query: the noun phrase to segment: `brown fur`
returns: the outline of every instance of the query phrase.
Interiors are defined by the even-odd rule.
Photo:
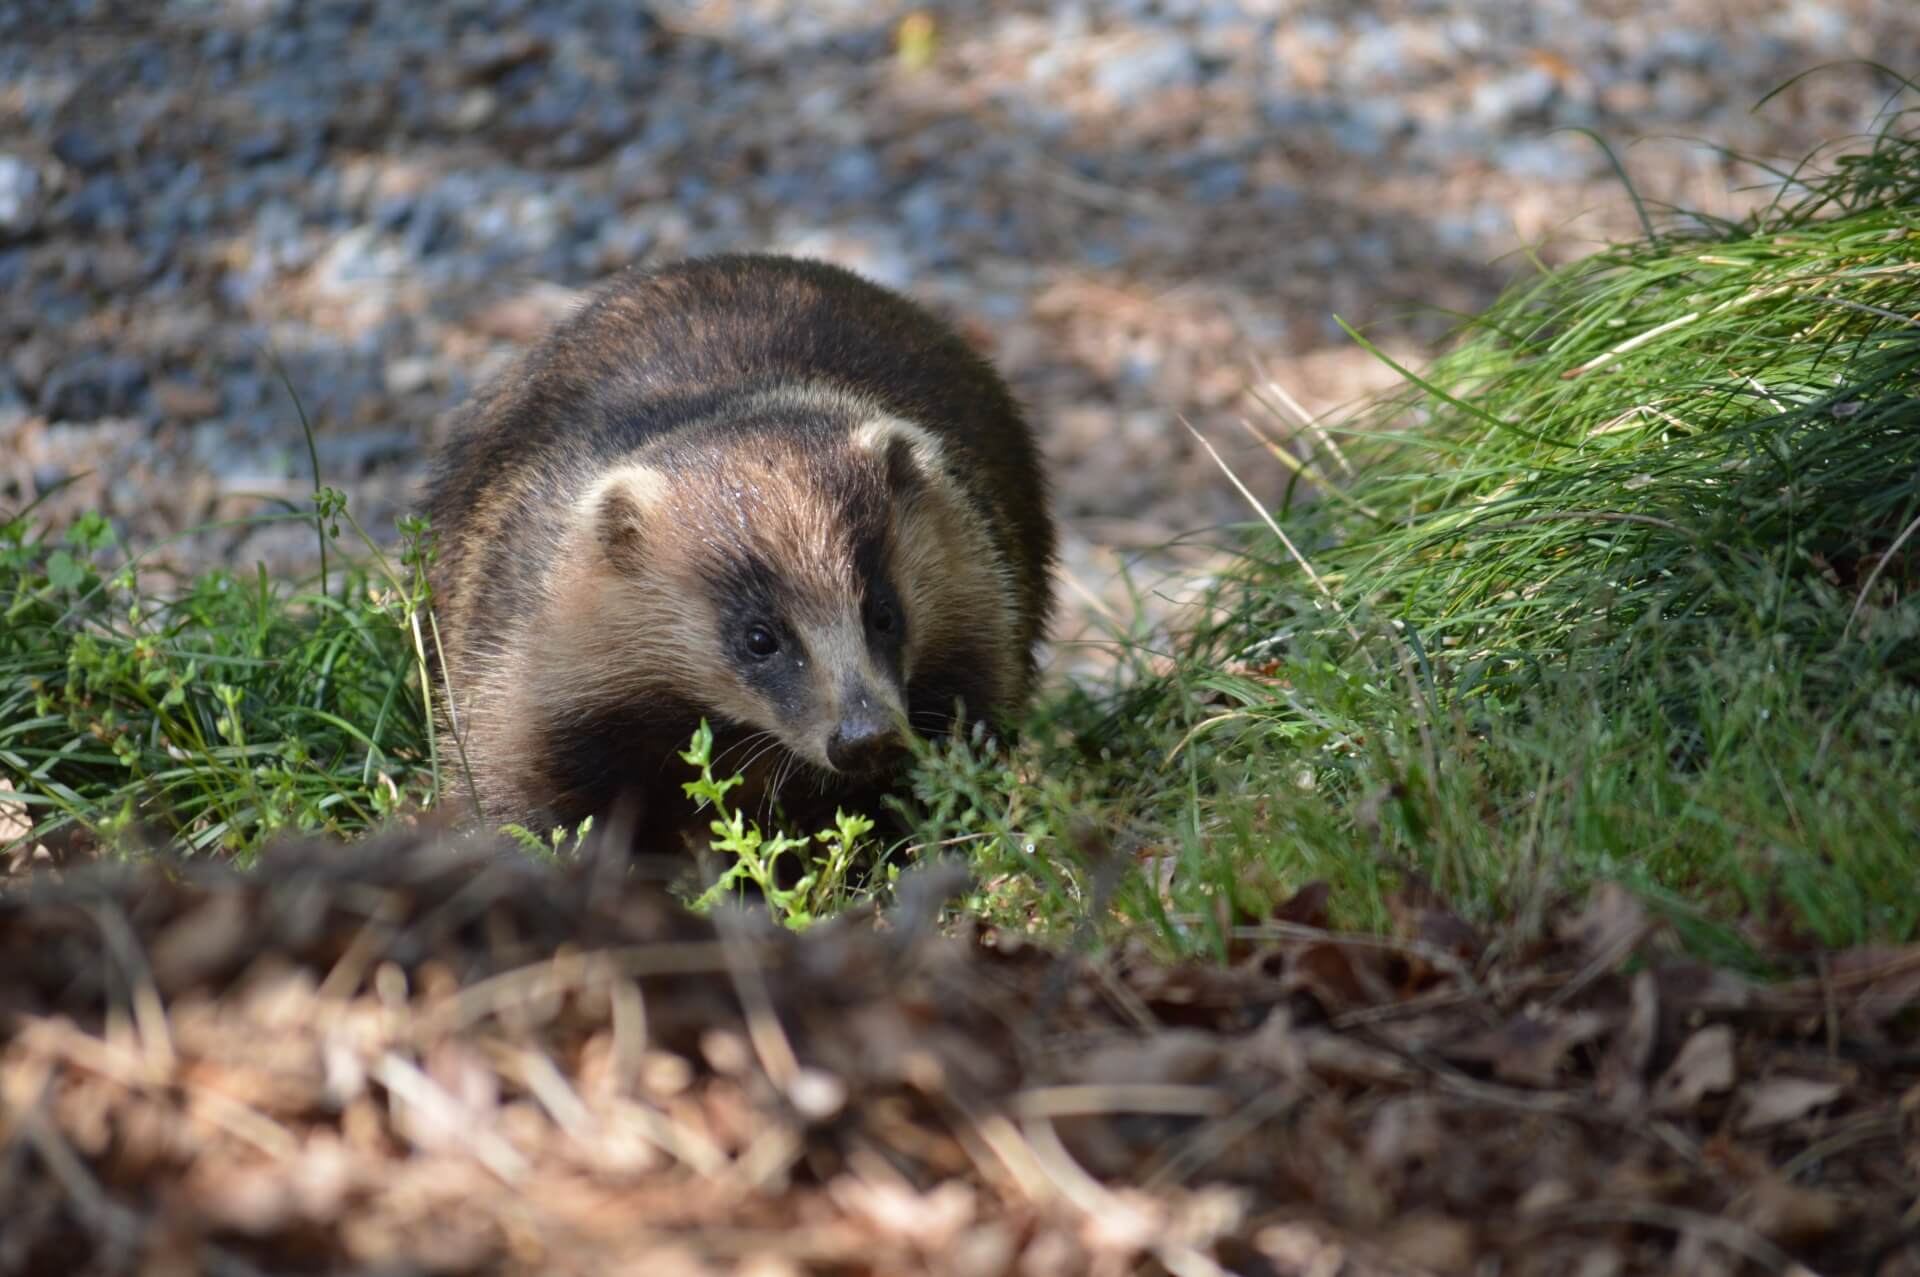
[[[675,757],[702,716],[714,724],[727,769],[746,762],[755,785],[837,794],[857,782],[828,762],[833,729],[863,714],[902,714],[920,732],[948,727],[958,697],[969,715],[1003,728],[1027,697],[1050,598],[1051,524],[1033,438],[998,376],[945,327],[914,305],[832,266],[771,257],[721,257],[625,276],[605,289],[468,407],[434,469],[428,502],[440,549],[433,582],[444,651],[443,698],[472,776],[471,796],[488,820],[548,825],[630,803],[650,829],[677,819],[684,768]],[[785,638],[764,666],[743,655],[738,636],[764,615]],[[896,607],[904,634],[874,629]]]

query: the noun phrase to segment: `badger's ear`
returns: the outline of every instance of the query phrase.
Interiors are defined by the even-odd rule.
[[[609,561],[626,572],[644,569],[648,518],[661,504],[668,482],[660,472],[641,465],[628,465],[609,471],[591,490],[584,505],[596,541]]]
[[[883,456],[890,490],[898,494],[921,493],[946,470],[946,458],[942,442],[922,426],[895,417],[877,417],[854,428],[853,441],[857,449]]]

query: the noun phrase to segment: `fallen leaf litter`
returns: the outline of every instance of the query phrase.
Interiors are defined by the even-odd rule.
[[[1470,928],[1431,900],[1400,909],[1401,938],[1347,937],[1325,930],[1325,891],[1310,889],[1237,942],[1230,965],[1167,964],[1134,945],[1096,956],[1066,954],[964,921],[929,925],[947,882],[932,870],[901,909],[784,935],[746,911],[701,920],[656,884],[592,857],[561,870],[423,833],[395,833],[356,847],[287,846],[247,875],[207,866],[93,867],[0,893],[0,1273],[301,1273],[996,1274],[1917,1273],[1920,1074],[1913,996],[1920,946],[1835,955],[1809,979],[1765,985],[1688,960],[1624,892],[1606,890],[1528,951],[1491,957]]]

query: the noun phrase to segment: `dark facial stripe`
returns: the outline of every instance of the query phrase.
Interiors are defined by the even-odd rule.
[[[723,601],[720,613],[730,619],[778,621],[786,611],[788,583],[767,559],[754,552],[735,549],[716,552],[702,564],[702,572],[715,598]]]

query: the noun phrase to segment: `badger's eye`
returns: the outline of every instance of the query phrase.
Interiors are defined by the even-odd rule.
[[[747,654],[757,660],[766,660],[780,651],[780,639],[769,627],[755,624],[746,630],[743,637],[743,645]]]
[[[869,607],[869,623],[876,632],[886,634],[892,633],[896,625],[895,615],[891,607],[884,601],[875,601]]]

